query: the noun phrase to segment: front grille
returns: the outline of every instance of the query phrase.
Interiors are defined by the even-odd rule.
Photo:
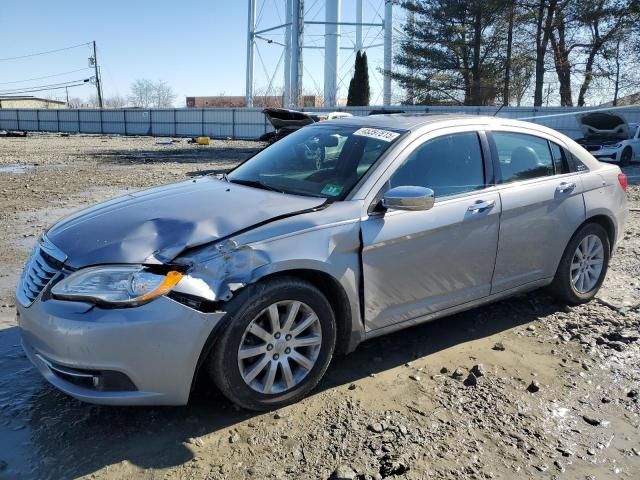
[[[591,152],[593,151],[597,151],[601,149],[601,146],[599,145],[588,145],[587,144],[586,149]]]
[[[17,298],[23,306],[27,307],[35,300],[42,291],[61,270],[66,257],[62,252],[44,237],[40,241],[34,248],[24,268],[17,288],[16,295]]]

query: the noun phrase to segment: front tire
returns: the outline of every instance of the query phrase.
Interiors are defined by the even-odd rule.
[[[626,147],[621,154],[619,165],[621,166],[625,166],[625,167],[630,165],[632,156],[632,150],[628,147]]]
[[[603,227],[595,223],[589,223],[580,228],[572,238],[565,250],[552,283],[549,288],[550,292],[560,300],[571,305],[576,305],[588,302],[595,296],[603,282],[607,272],[610,255],[610,243],[607,233]]]
[[[266,410],[275,409],[300,400],[315,387],[324,374],[332,358],[336,340],[336,330],[334,313],[326,297],[312,284],[295,278],[286,277],[262,282],[248,287],[228,303],[227,313],[229,322],[213,349],[209,363],[209,372],[215,384],[229,400],[247,409],[254,410]]]

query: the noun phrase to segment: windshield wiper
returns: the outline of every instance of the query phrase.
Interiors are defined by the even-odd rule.
[[[228,182],[247,186],[282,193],[287,193],[282,190],[272,186],[256,180],[234,179],[227,179]]]

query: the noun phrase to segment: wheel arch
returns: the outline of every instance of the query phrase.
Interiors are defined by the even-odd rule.
[[[598,224],[606,231],[609,242],[609,254],[611,255],[613,251],[616,234],[616,229],[614,221],[607,214],[599,213],[586,218],[580,225],[578,225],[568,240],[562,253],[558,259],[554,272],[557,272],[565,252],[571,242],[579,231],[587,224]]]
[[[250,284],[237,291],[231,301],[242,291],[267,280],[286,277],[304,280],[316,287],[327,298],[333,309],[336,322],[336,339],[335,354],[345,354],[351,352],[364,338],[364,332],[360,318],[354,318],[353,311],[349,297],[345,289],[335,277],[324,271],[311,268],[292,268],[270,272],[258,277]],[[193,391],[202,365],[209,356],[221,332],[227,325],[230,320],[229,315],[225,316],[211,332],[202,349],[193,374],[191,390]]]
[[[352,350],[353,318],[351,304],[345,289],[337,279],[328,273],[324,271],[306,268],[296,268],[298,269],[282,270],[268,274],[260,278],[258,282],[266,281],[274,278],[291,277],[297,278],[305,281],[318,288],[331,304],[336,322],[336,342],[335,353],[339,354],[343,354]]]
[[[606,230],[607,236],[609,240],[610,254],[613,252],[616,236],[616,227],[614,221],[608,216],[604,214],[597,214],[587,218],[579,227],[578,227],[574,233],[571,238],[585,225],[590,223],[594,223],[600,225]]]

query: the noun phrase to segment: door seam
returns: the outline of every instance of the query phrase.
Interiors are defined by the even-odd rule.
[[[493,265],[493,269],[490,284],[490,291],[489,295],[493,294],[496,269],[497,262],[498,258],[499,248],[501,236],[501,228],[503,211],[502,204],[502,198],[500,190],[497,191],[500,203],[500,210],[498,218],[498,230],[496,246]]]

